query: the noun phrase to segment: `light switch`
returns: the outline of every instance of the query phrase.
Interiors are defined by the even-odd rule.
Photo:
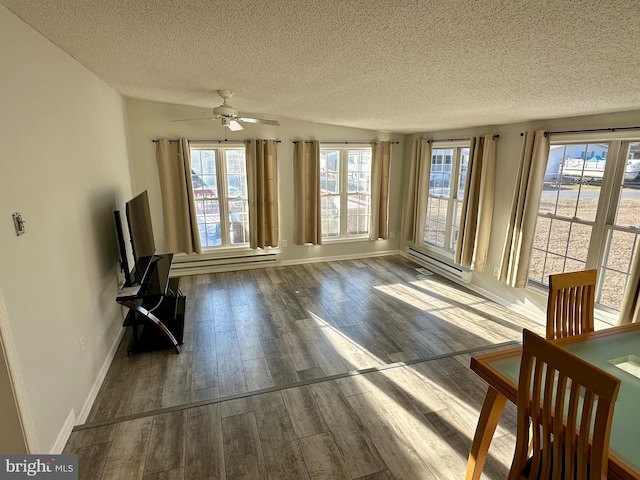
[[[21,214],[18,212],[16,212],[12,214],[16,233],[17,236],[23,235],[25,232],[25,222],[22,218]]]

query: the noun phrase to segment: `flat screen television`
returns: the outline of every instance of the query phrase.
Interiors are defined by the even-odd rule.
[[[118,250],[120,268],[124,276],[125,287],[133,284],[134,279],[129,266],[129,259],[126,247],[124,232],[122,226],[121,215],[119,209],[114,212],[114,219],[116,231]]]
[[[126,203],[126,215],[134,258],[136,262],[134,273],[134,278],[136,283],[143,283],[146,272],[150,264],[154,260],[155,246],[147,191],[145,190],[133,199]]]
[[[132,245],[134,258],[137,260],[142,257],[152,256],[155,252],[155,246],[147,191],[145,191],[126,203],[126,214]]]

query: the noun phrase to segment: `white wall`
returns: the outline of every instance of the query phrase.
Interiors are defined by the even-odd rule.
[[[124,101],[118,93],[7,10],[0,5],[0,142],[3,151],[0,157],[0,288],[4,293],[8,315],[41,452],[50,452],[67,420],[79,415],[113,344],[121,330],[122,313],[115,301],[117,289],[117,255],[112,211],[121,206],[132,194]],[[15,235],[11,214],[20,211],[26,221],[26,235]],[[81,356],[79,340],[83,335],[87,351]]]
[[[523,138],[520,133],[529,130],[543,129],[549,131],[591,129],[640,125],[640,111],[618,113],[536,121],[521,123],[417,134],[407,139],[407,163],[410,152],[410,143],[415,138],[422,137],[428,139],[464,138],[473,135],[496,134],[500,135],[497,145],[497,171],[495,199],[490,246],[488,254],[486,273],[473,272],[471,283],[508,305],[530,316],[541,320],[545,319],[547,292],[539,288],[514,289],[501,283],[492,275],[494,267],[500,264],[512,199],[517,177]],[[616,319],[601,313],[603,319],[610,322]]]
[[[287,240],[288,247],[282,249],[281,260],[289,260],[358,254],[397,250],[400,243],[401,210],[403,201],[401,197],[402,169],[404,154],[404,136],[372,131],[280,119],[281,127],[245,124],[245,131],[227,133],[229,139],[241,140],[254,138],[275,139],[282,140],[278,147],[279,207],[281,239]],[[293,140],[307,140],[316,139],[322,141],[345,141],[400,140],[401,144],[393,145],[390,176],[390,230],[395,231],[395,238],[387,241],[362,241],[346,243],[327,243],[321,246],[294,246],[293,159]],[[151,140],[161,138],[216,139],[224,139],[224,128],[216,121],[169,122],[174,119],[206,117],[209,113],[206,109],[137,100],[127,98],[128,123],[134,169],[136,193],[148,189],[157,250],[161,251],[164,247],[163,225],[160,190],[155,159],[155,145]],[[217,105],[219,98],[212,94],[212,107]]]

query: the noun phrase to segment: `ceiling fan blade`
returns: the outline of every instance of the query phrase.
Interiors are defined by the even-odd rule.
[[[246,117],[241,117],[237,119],[239,120],[248,123],[257,123],[270,125],[275,126],[280,126],[279,122],[275,120],[262,119]]]
[[[239,131],[244,129],[242,125],[235,120],[231,120],[229,123],[228,128],[232,131]]]
[[[190,121],[209,120],[213,120],[217,118],[215,117],[204,117],[206,118],[201,117],[200,118],[182,119],[169,120],[171,121],[169,122],[177,122]]]

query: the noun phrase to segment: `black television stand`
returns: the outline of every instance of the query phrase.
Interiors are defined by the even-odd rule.
[[[169,278],[169,273],[172,261],[173,254],[163,254],[139,259],[136,263],[136,267],[149,265],[139,284],[139,290],[133,295],[126,296],[123,292],[117,298],[117,302],[130,309],[122,326],[132,328],[132,337],[127,350],[128,355],[134,352],[162,348],[171,346],[180,354],[180,346],[183,342],[184,312],[186,298],[178,289],[179,278]]]

